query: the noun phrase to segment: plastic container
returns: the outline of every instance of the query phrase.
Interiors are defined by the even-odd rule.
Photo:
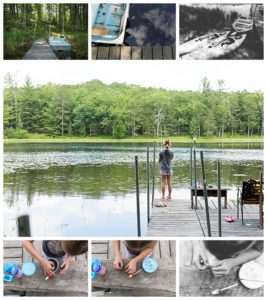
[[[158,265],[155,259],[151,258],[145,258],[142,263],[142,266],[145,272],[150,273],[152,273],[156,271],[158,267]]]
[[[22,267],[22,271],[23,275],[28,276],[28,277],[33,275],[36,271],[36,265],[34,263],[30,262],[26,263],[24,263]]]
[[[9,263],[4,265],[4,272],[6,272],[11,273],[12,267],[16,266],[17,267],[18,266],[16,262],[11,262]]]
[[[15,277],[20,278],[23,276],[21,269],[17,266],[13,266],[11,270],[11,274]]]
[[[97,277],[97,273],[98,274],[102,276],[105,275],[106,271],[106,267],[104,266],[103,265],[101,261],[97,259],[93,259],[92,262],[91,266],[92,272],[91,278],[94,279],[98,278]]]
[[[14,279],[13,276],[12,276],[8,274],[3,274],[3,280],[9,282],[13,282]]]
[[[47,260],[52,262],[54,264],[54,268],[51,270],[55,273],[58,272],[60,269],[60,262],[55,258],[48,258]]]

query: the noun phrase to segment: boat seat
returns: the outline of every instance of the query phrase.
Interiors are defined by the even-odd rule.
[[[92,35],[95,35],[104,36],[108,34],[108,29],[105,27],[92,27]]]

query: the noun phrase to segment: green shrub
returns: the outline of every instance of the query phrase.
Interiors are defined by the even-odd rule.
[[[17,129],[11,128],[7,128],[4,130],[4,134],[5,138],[11,138],[20,139],[24,139],[28,137],[28,131],[24,129]]]

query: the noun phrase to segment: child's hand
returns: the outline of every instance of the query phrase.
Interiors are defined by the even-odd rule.
[[[208,261],[207,252],[201,242],[197,241],[195,241],[193,245],[192,263],[197,269],[202,270],[206,269],[208,265]]]
[[[218,264],[212,267],[211,268],[212,271],[215,277],[218,277],[223,276],[229,274],[232,269],[234,266],[234,259],[232,258],[228,258],[230,259],[226,259],[219,261],[218,260]]]
[[[45,260],[44,259],[41,263],[43,268],[46,275],[55,275],[54,271],[53,273],[54,266],[53,262]]]
[[[62,274],[64,274],[68,269],[70,265],[70,260],[66,259],[61,265],[61,269],[59,273]]]
[[[123,265],[123,263],[121,257],[115,257],[113,264],[114,269],[122,269]]]
[[[133,273],[137,272],[136,271],[137,264],[135,260],[133,259],[126,265],[125,270],[126,272],[130,274]]]

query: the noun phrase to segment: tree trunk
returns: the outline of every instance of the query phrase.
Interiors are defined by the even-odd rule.
[[[61,134],[63,137],[64,133],[64,100],[65,99],[61,98]]]
[[[77,32],[79,29],[79,20],[80,8],[79,4],[75,4],[76,9],[75,10],[75,31]]]
[[[28,7],[27,9],[28,4],[23,4],[23,27],[26,27],[27,25],[28,11]]]

